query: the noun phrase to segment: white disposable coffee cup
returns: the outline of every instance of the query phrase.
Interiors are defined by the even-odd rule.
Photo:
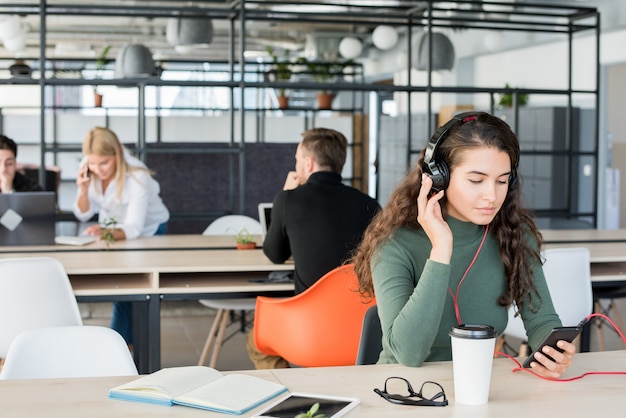
[[[492,367],[497,333],[493,327],[486,325],[476,325],[462,324],[451,329],[449,335],[451,336],[455,398],[455,403],[470,405],[479,405],[487,403],[489,395]]]

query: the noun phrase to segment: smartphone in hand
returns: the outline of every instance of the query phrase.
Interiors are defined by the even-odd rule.
[[[541,351],[542,348],[547,345],[560,352],[564,351],[557,347],[556,343],[560,340],[564,340],[571,343],[580,333],[582,329],[582,323],[576,326],[562,327],[553,328],[550,332],[537,348],[529,355],[522,365],[525,368],[529,368],[532,361],[537,361],[534,356],[535,353],[540,352],[545,356],[552,360],[554,360],[551,357]]]

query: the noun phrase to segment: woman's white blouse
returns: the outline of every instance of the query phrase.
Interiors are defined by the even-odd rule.
[[[115,218],[117,222],[116,227],[123,230],[127,239],[133,239],[142,236],[153,236],[160,224],[169,220],[169,211],[162,202],[159,183],[146,171],[140,170],[132,170],[127,173],[124,188],[120,199],[117,198],[117,181],[112,179],[103,195],[101,192],[102,188],[101,180],[94,176],[88,190],[88,195],[90,206],[88,211],[81,212],[75,200],[73,211],[78,220],[82,222],[88,221],[95,213],[99,214],[98,218],[101,225],[106,219]],[[139,160],[125,153],[125,157],[130,166],[144,166]]]

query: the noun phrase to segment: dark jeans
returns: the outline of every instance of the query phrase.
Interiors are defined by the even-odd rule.
[[[132,345],[133,341],[132,329],[133,325],[132,314],[132,302],[113,302],[112,318],[111,319],[110,328],[118,332],[125,340],[127,344]],[[162,223],[158,228],[154,235],[166,235],[167,223]]]

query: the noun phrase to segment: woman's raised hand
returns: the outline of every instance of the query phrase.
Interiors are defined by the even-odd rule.
[[[430,255],[430,259],[444,264],[449,264],[451,259],[453,239],[452,233],[449,226],[443,217],[440,202],[444,195],[445,191],[440,191],[430,197],[429,196],[432,186],[432,180],[427,174],[422,174],[422,182],[420,191],[417,200],[417,205],[418,213],[417,220],[430,240],[432,245],[432,249]]]

